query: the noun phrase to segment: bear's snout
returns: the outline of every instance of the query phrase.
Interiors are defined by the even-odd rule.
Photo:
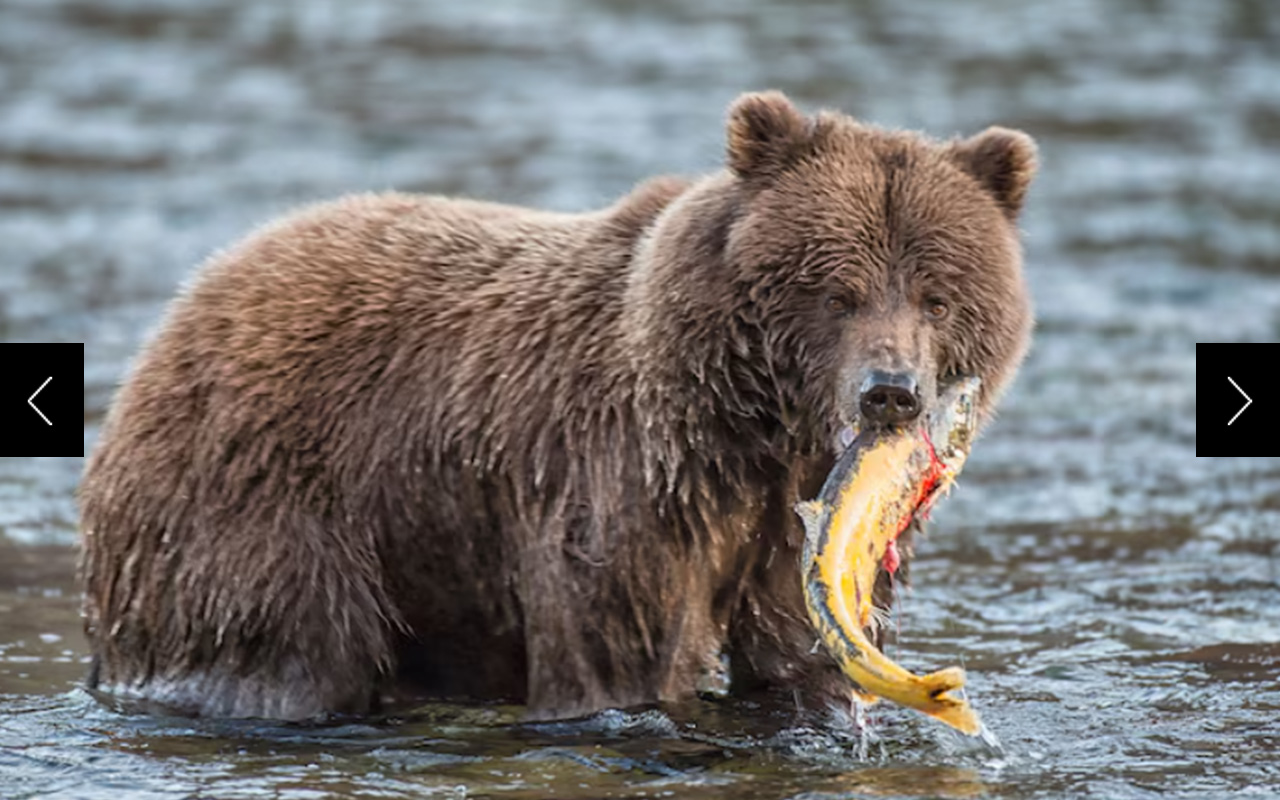
[[[911,422],[918,418],[922,409],[919,384],[914,374],[907,372],[892,372],[873,369],[864,380],[859,390],[859,408],[864,422],[871,427],[893,427]]]

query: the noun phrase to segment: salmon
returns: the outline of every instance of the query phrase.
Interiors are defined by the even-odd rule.
[[[795,505],[806,532],[802,558],[806,607],[823,644],[845,672],[865,692],[927,714],[970,736],[982,733],[981,720],[962,693],[966,674],[955,666],[918,677],[884,655],[869,638],[866,630],[874,624],[873,588],[880,569],[893,573],[898,567],[897,539],[916,517],[925,515],[939,496],[952,486],[966,459],[976,432],[978,378],[963,378],[943,389],[936,411],[910,429],[895,431],[863,431],[842,453],[816,499]]]

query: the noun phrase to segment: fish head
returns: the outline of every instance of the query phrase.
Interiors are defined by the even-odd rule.
[[[925,431],[934,449],[934,454],[946,472],[953,477],[959,474],[977,436],[980,422],[980,404],[981,380],[974,376],[963,376],[948,381],[942,385],[936,405],[925,421]]]

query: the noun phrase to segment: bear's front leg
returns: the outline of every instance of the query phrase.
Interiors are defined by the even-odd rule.
[[[707,578],[712,569],[704,549],[678,547],[664,534],[645,537],[646,547],[632,551],[624,542],[637,540],[619,535],[616,547],[602,560],[554,536],[525,548],[521,555],[519,587],[528,662],[528,715],[536,720],[586,715],[605,708],[625,708],[687,698],[695,693],[709,655],[720,653],[725,636],[725,620],[715,621],[712,597],[716,582]]]
[[[599,577],[586,574],[592,567],[571,564],[560,542],[544,541],[528,545],[521,554],[519,588],[527,655],[527,717],[537,720],[582,716],[603,708],[630,705],[640,701],[633,687],[609,686],[607,674],[611,660],[604,637],[607,626],[606,610],[599,607]]]
[[[804,711],[835,709],[847,712],[852,708],[854,686],[823,647],[806,611],[801,568],[801,550],[804,534],[792,507],[796,497],[814,495],[827,466],[823,462],[775,487],[756,527],[760,532],[742,570],[742,583],[729,625],[730,692],[739,697],[769,692]]]

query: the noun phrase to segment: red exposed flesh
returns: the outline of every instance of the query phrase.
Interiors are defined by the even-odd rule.
[[[901,565],[901,555],[896,545],[896,540],[906,529],[918,514],[927,519],[928,510],[927,506],[931,506],[931,500],[941,484],[946,468],[937,456],[935,448],[925,429],[920,432],[928,446],[930,463],[921,482],[912,506],[912,513],[902,518],[897,531],[889,542],[882,558],[881,566],[892,577]],[[924,512],[920,514],[921,507],[925,507]]]
[[[890,541],[887,545],[882,561],[882,568],[891,576],[895,575],[901,563],[900,554],[897,547],[896,539]]]

